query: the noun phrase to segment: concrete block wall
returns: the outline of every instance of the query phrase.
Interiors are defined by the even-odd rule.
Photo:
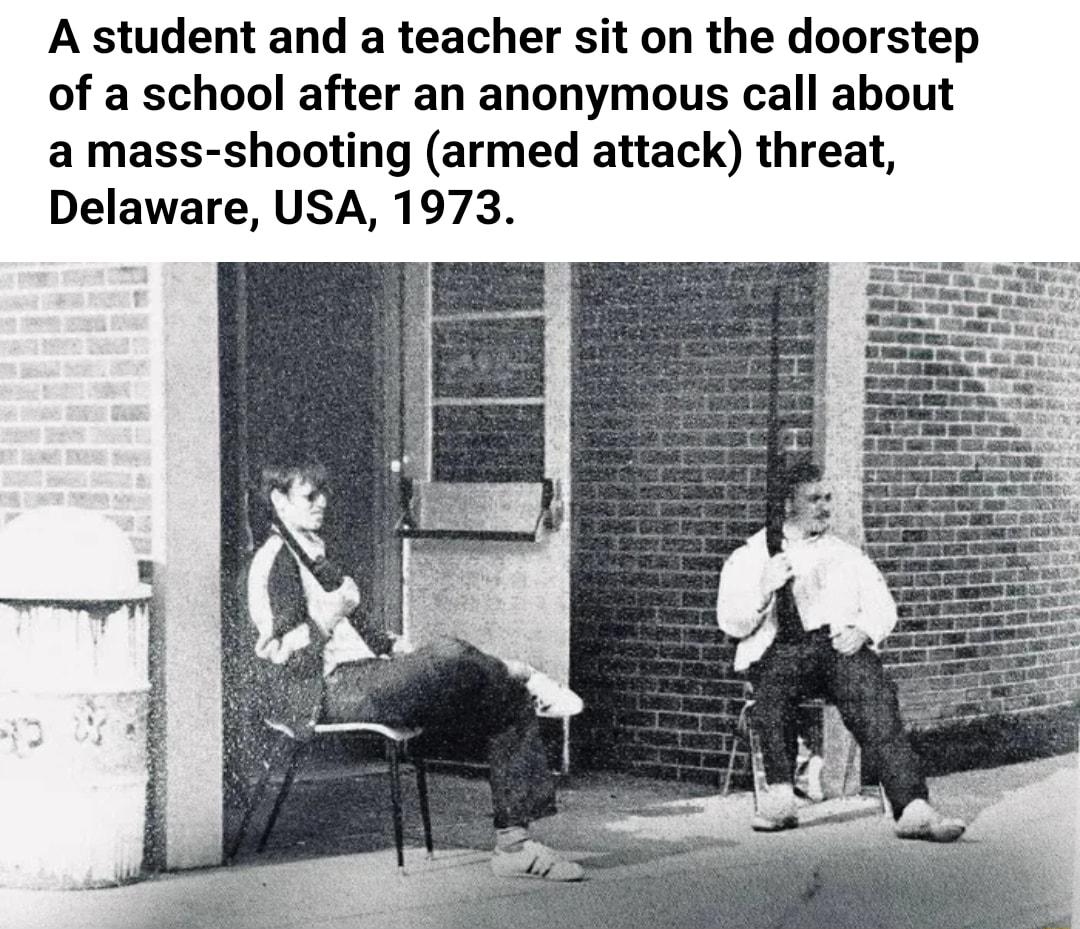
[[[44,505],[71,505],[104,512],[129,534],[140,557],[151,554],[151,269],[145,265],[111,264],[0,264],[0,524],[25,510]]]
[[[883,569],[899,604],[901,622],[884,655],[900,685],[906,718],[922,726],[998,713],[1014,714],[1070,704],[1080,693],[1080,400],[1080,265],[996,264],[881,264],[870,266],[864,510],[868,551]]]
[[[813,389],[815,266],[792,264],[620,264],[578,266],[573,411],[572,679],[589,706],[575,724],[576,757],[582,764],[617,767],[643,774],[713,782],[726,761],[732,727],[741,705],[742,685],[729,673],[733,651],[715,625],[715,597],[721,561],[763,523],[770,307],[778,289],[783,307],[782,409],[788,448],[810,449]]]

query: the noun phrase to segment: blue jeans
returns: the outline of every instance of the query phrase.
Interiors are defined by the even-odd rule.
[[[761,741],[767,779],[773,783],[792,783],[797,739],[795,728],[797,703],[808,698],[824,698],[835,705],[845,724],[880,777],[882,787],[898,819],[906,805],[914,799],[929,799],[921,760],[912,747],[901,718],[895,685],[885,674],[879,655],[865,646],[851,656],[843,656],[832,648],[828,627],[807,634],[792,642],[775,641],[749,671],[755,694],[754,727]]]
[[[534,707],[522,681],[512,678],[503,662],[458,639],[446,637],[425,644],[412,653],[339,665],[326,680],[322,718],[325,722],[376,722],[399,727],[421,727],[443,738],[469,743],[478,738],[485,742],[490,773],[495,828],[523,825],[555,811],[555,789],[540,734]]]

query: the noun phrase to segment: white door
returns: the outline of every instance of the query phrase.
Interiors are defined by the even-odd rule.
[[[407,267],[403,316],[404,444],[403,474],[417,481],[501,482],[554,480],[565,512],[570,503],[570,265],[430,264]],[[416,642],[436,634],[453,634],[499,656],[525,660],[564,682],[569,679],[569,519],[530,542],[475,539],[406,539],[403,543],[403,616],[405,629]]]

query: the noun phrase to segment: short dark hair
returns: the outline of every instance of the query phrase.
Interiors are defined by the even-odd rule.
[[[296,463],[282,463],[268,465],[262,468],[259,491],[259,495],[264,504],[272,511],[271,494],[276,490],[286,494],[295,482],[304,481],[310,483],[315,490],[327,491],[329,482],[329,472],[325,465],[315,459]]]
[[[822,479],[823,471],[817,464],[807,460],[802,460],[791,465],[784,471],[782,488],[784,500],[792,500],[798,487],[804,484],[817,482]]]

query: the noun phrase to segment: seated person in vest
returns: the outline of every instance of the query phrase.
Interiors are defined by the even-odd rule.
[[[733,669],[747,672],[756,694],[752,721],[761,742],[767,784],[751,826],[757,831],[777,831],[798,825],[793,783],[796,737],[793,723],[799,701],[820,696],[833,703],[879,777],[894,814],[896,835],[905,838],[945,842],[957,840],[965,829],[963,821],[943,817],[930,803],[920,758],[913,750],[901,719],[895,685],[886,677],[877,649],[898,621],[895,603],[879,570],[860,550],[829,533],[831,495],[818,467],[802,462],[785,474],[785,515],[782,550],[769,558],[764,528],[728,557],[720,576],[716,615],[721,629],[738,640]],[[781,597],[793,595],[795,609],[777,608]]]
[[[491,865],[496,875],[572,882],[583,878],[583,868],[529,837],[529,822],[554,811],[554,786],[539,733],[537,711],[541,708],[550,715],[573,715],[583,708],[578,696],[522,662],[506,662],[459,640],[444,637],[414,649],[405,639],[363,626],[357,611],[360,599],[356,583],[327,558],[320,534],[327,505],[326,470],[317,463],[267,467],[262,474],[261,496],[272,512],[272,532],[252,558],[247,579],[248,610],[257,629],[256,654],[262,660],[269,686],[270,718],[287,725],[298,738],[309,737],[316,722],[375,722],[397,727],[418,727],[448,735],[463,732],[486,743],[497,842]]]

